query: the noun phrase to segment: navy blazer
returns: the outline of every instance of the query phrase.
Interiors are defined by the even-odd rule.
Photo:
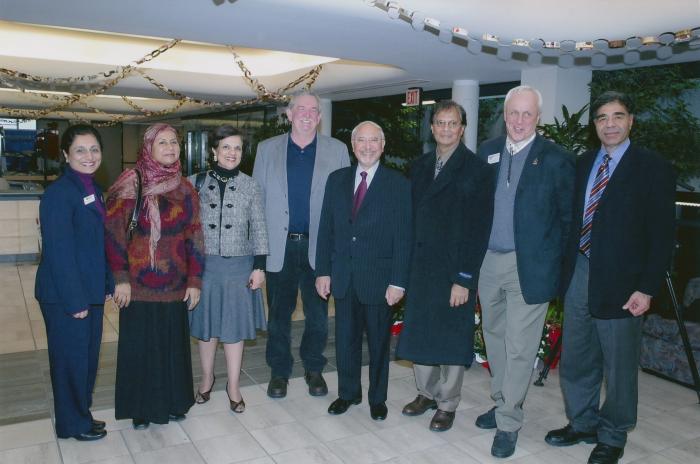
[[[524,299],[527,304],[541,304],[554,299],[559,293],[564,255],[571,229],[575,170],[573,155],[538,134],[534,140],[524,166],[517,188],[514,209],[514,235],[518,274]],[[476,154],[486,162],[491,154],[504,153],[506,137],[502,136],[482,142]],[[501,164],[500,160],[490,164],[496,183]]]
[[[386,289],[391,284],[405,289],[407,285],[411,243],[411,198],[409,181],[398,172],[379,165],[355,220],[351,220],[356,166],[342,168],[330,174],[326,186],[320,222],[316,256],[316,276],[331,276],[332,295],[336,298],[345,298],[351,282],[362,304],[382,304],[385,300]]]
[[[113,293],[113,281],[106,261],[104,237],[104,221],[95,203],[102,200],[102,193],[96,185],[96,200],[85,205],[87,194],[80,178],[67,166],[62,175],[45,190],[40,203],[40,217],[42,241],[42,254],[36,277],[35,290],[35,298],[41,303],[61,304],[69,315],[87,309],[91,305],[102,305],[105,301],[105,295]]]
[[[657,154],[631,143],[608,183],[599,202],[592,224],[588,300],[589,310],[594,317],[605,319],[632,317],[631,313],[621,309],[635,290],[653,296],[657,295],[664,279],[664,272],[669,269],[674,242],[675,204],[675,175],[669,162]],[[573,229],[567,250],[565,272],[563,280],[565,290],[572,277],[578,253],[581,228],[587,183],[598,149],[587,152],[579,157],[576,168],[576,188]]]

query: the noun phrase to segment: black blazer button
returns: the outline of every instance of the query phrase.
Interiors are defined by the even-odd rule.
[[[214,190],[216,187],[214,185],[210,185],[208,186],[209,190]]]
[[[214,229],[216,228],[216,224],[209,224],[210,229]]]
[[[233,204],[229,204],[231,203],[227,204],[226,203],[226,207],[231,208],[233,207]]]
[[[224,227],[227,229],[233,228],[232,227],[232,225],[228,224],[227,223]]]
[[[213,203],[209,205],[212,209],[215,209],[217,205]]]

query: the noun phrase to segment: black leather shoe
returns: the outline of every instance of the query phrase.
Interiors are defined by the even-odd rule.
[[[169,414],[169,421],[178,422],[179,422],[185,419],[187,415],[183,414]]]
[[[136,430],[144,430],[148,428],[150,424],[150,422],[144,419],[133,418],[132,421],[133,428]]]
[[[429,428],[433,431],[440,432],[449,430],[452,427],[455,416],[455,411],[445,411],[438,408],[436,412],[431,420]]]
[[[475,422],[476,426],[482,429],[493,429],[497,428],[496,420],[495,415],[496,407],[492,407],[489,411],[478,416]]]
[[[499,430],[496,431],[492,445],[491,452],[492,456],[500,458],[507,458],[514,454],[515,449],[518,437],[518,432],[510,432]]]
[[[95,430],[104,430],[106,426],[106,423],[103,421],[92,419],[92,429]]]
[[[305,374],[305,379],[309,389],[309,394],[312,396],[325,396],[328,392],[327,385],[320,372],[315,372],[307,371]]]
[[[332,415],[339,415],[345,413],[351,405],[357,405],[361,403],[361,398],[357,398],[352,400],[347,400],[339,398],[332,402],[328,409],[328,413]]]
[[[408,416],[416,416],[424,414],[427,410],[432,409],[437,409],[437,404],[435,400],[429,399],[424,396],[419,394],[413,401],[405,405],[402,411],[402,414]]]
[[[283,398],[287,395],[287,391],[288,379],[283,377],[273,377],[268,385],[267,391],[267,395],[272,398]]]
[[[105,437],[107,433],[104,429],[94,429],[94,428],[89,431],[71,437],[79,441],[93,441],[101,439]]]
[[[547,433],[545,440],[549,445],[560,447],[571,446],[583,442],[591,444],[593,443],[597,443],[597,434],[594,432],[578,432],[574,430],[571,424],[567,424],[564,428],[553,430]]]
[[[623,455],[624,453],[624,448],[616,447],[602,443],[598,443],[591,453],[591,454],[588,460],[588,464],[616,464]]]
[[[383,401],[382,403],[374,404],[370,405],[370,415],[373,420],[385,420],[387,416],[388,410],[386,405]]]

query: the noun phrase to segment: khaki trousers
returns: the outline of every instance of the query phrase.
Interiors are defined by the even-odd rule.
[[[413,367],[417,388],[420,394],[430,399],[434,399],[438,403],[438,408],[444,411],[452,412],[456,410],[461,398],[461,390],[465,367],[462,365],[428,365],[414,364]]]
[[[478,288],[482,311],[482,324],[487,356],[492,375],[491,386],[491,396],[496,404],[496,420],[498,429],[511,432],[517,431],[522,427],[523,419],[522,405],[529,387],[542,334],[548,303],[530,305],[524,302],[520,286],[515,252],[503,253],[487,251],[481,269]]]

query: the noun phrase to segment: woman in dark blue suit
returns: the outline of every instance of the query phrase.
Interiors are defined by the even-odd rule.
[[[61,140],[62,152],[66,162],[62,175],[46,189],[40,204],[40,215],[42,242],[42,258],[36,275],[35,296],[39,302],[47,330],[48,349],[54,400],[56,434],[60,438],[73,438],[84,441],[101,439],[106,435],[105,423],[93,419],[90,410],[96,375],[102,331],[103,308],[106,298],[111,298],[113,283],[105,258],[104,237],[105,209],[101,191],[92,178],[103,158],[100,134],[90,125],[73,125],[66,130]]]

